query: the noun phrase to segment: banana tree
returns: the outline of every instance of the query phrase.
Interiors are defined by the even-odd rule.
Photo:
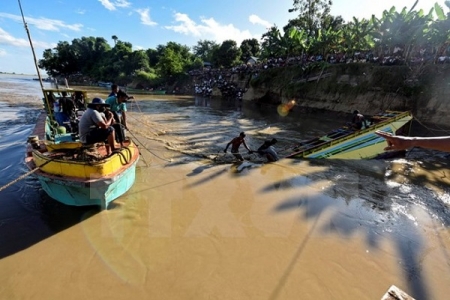
[[[378,28],[377,32],[373,35],[376,40],[379,48],[383,53],[386,49],[389,55],[394,46],[399,46],[404,50],[405,58],[409,58],[412,50],[417,46],[423,43],[423,38],[432,21],[432,9],[428,14],[424,14],[423,10],[416,11],[414,10],[415,4],[409,11],[404,7],[400,13],[396,11],[395,6],[392,7],[389,11],[385,10],[381,19],[373,18]]]
[[[365,51],[371,49],[375,46],[375,42],[373,37],[375,30],[376,26],[373,20],[369,20],[363,19],[361,21],[354,17],[353,16],[353,21],[345,25],[342,31],[342,43],[344,46],[345,52],[349,52],[353,53],[356,51]]]
[[[430,27],[428,31],[426,36],[430,42],[437,50],[434,58],[434,62],[437,62],[439,55],[450,54],[445,51],[450,45],[450,11],[446,15],[443,9],[437,2],[434,6],[434,9],[438,18]],[[445,4],[450,10],[450,1],[446,1]]]

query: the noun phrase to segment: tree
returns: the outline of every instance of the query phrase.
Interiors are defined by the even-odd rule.
[[[126,68],[129,74],[134,74],[138,71],[150,72],[150,66],[148,57],[145,51],[143,50],[137,50],[132,53],[129,57],[128,62],[126,66]]]
[[[174,49],[173,49],[169,47],[164,49],[162,55],[161,55],[158,63],[157,66],[161,75],[167,78],[171,76],[176,75],[182,73],[183,69],[183,64],[182,57],[176,53]]]
[[[434,45],[437,50],[435,56],[434,61],[437,62],[438,56],[450,56],[450,10],[446,16],[443,9],[437,2],[434,7],[438,18],[438,20],[432,24],[426,34],[428,40]],[[445,4],[449,10],[450,8],[450,1],[446,1]]]
[[[395,5],[389,10],[385,10],[381,18],[379,19],[373,18],[376,25],[377,30],[374,34],[380,54],[391,54],[394,47],[399,46],[403,49],[407,58],[413,48],[419,44],[422,44],[426,42],[425,35],[432,21],[432,9],[429,14],[425,15],[422,10],[418,11],[414,11],[413,8],[409,10],[405,7],[400,13],[396,11]]]
[[[199,58],[204,62],[211,62],[213,57],[213,53],[220,47],[215,41],[207,40],[201,40],[199,41],[198,41],[196,46],[193,47],[193,51],[194,55],[195,56]]]
[[[110,46],[104,38],[94,37],[83,37],[80,39],[73,39],[71,47],[77,59],[78,68],[82,74],[91,74],[91,72],[98,68],[101,63],[103,58],[107,55],[106,53],[111,50]]]
[[[314,37],[317,36],[317,32],[323,19],[327,16],[329,16],[332,3],[332,0],[293,0],[293,8],[288,10],[291,12],[298,12],[298,24],[301,29],[306,30],[308,36]]]
[[[340,50],[348,53],[352,55],[356,51],[364,51],[373,49],[375,43],[373,37],[376,27],[374,23],[373,18],[369,20],[364,19],[360,20],[353,16],[353,20],[347,24],[343,26],[342,33],[341,47]]]
[[[214,52],[213,57],[214,64],[217,66],[221,66],[227,68],[229,68],[239,63],[240,54],[241,54],[240,50],[237,46],[237,43],[233,40],[225,40],[218,49]]]
[[[242,41],[240,47],[239,46],[241,53],[241,61],[246,62],[251,56],[258,57],[260,53],[260,45],[257,39],[253,38],[251,39],[247,39]]]
[[[179,44],[180,43],[172,42],[173,41],[169,42],[165,45],[158,45],[156,51],[158,52],[158,56],[162,56],[167,48],[171,49],[175,52],[174,53],[180,56],[182,60],[183,60],[187,63],[192,61],[193,59],[193,55],[190,51],[190,49],[188,46]]]
[[[150,48],[146,50],[146,53],[148,57],[150,66],[153,67],[157,64],[159,60],[158,55],[158,51]]]
[[[113,35],[112,38],[114,40],[114,44],[116,45],[118,38],[116,35]]]
[[[281,41],[282,37],[280,31],[277,26],[272,26],[267,32],[262,35],[262,45],[261,43],[262,48],[262,52],[261,54],[263,58],[268,58],[280,56],[280,55],[283,51],[282,50]]]

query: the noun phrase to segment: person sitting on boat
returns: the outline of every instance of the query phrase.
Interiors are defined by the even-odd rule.
[[[247,145],[245,141],[245,136],[246,136],[244,132],[241,132],[239,136],[232,139],[226,146],[224,150],[224,153],[227,153],[227,150],[230,145],[232,146],[231,151],[231,152],[238,160],[243,161],[245,161],[244,160],[243,156],[239,153],[239,148],[242,143],[246,149],[251,153],[252,151]]]
[[[79,91],[76,91],[73,95],[73,100],[78,110],[84,110],[86,109],[85,105],[85,101],[83,93]]]
[[[266,158],[267,158],[268,162],[272,162],[280,160],[279,159],[278,155],[274,147],[272,146],[275,145],[277,143],[277,139],[275,138],[271,139],[273,140],[267,140],[258,148],[256,152],[260,155]]]
[[[69,133],[71,130],[70,121],[75,111],[75,105],[73,101],[68,97],[67,96],[67,92],[64,91],[61,93],[62,97],[58,100],[59,104],[59,108],[60,110],[58,115],[57,116],[57,122],[58,122],[60,126],[65,126]]]
[[[110,111],[114,114],[114,118],[116,122],[116,123],[121,124],[127,129],[127,125],[126,112],[127,110],[126,103],[129,99],[133,99],[134,97],[128,95],[124,91],[120,90],[119,90],[116,95],[111,96],[106,99],[105,102],[110,105]]]
[[[107,155],[109,155],[116,149],[115,144],[115,129],[110,125],[114,122],[113,115],[110,113],[105,114],[106,107],[110,107],[108,103],[107,105],[104,100],[100,98],[94,98],[87,106],[87,110],[83,114],[79,123],[79,131],[80,141],[85,144],[92,144],[107,141]]]
[[[351,126],[353,129],[360,130],[369,127],[365,118],[358,110],[356,110],[353,112],[353,116]]]

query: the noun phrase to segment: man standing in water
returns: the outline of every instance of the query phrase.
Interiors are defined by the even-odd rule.
[[[278,155],[273,146],[274,145],[277,143],[277,139],[273,138],[272,140],[268,140],[266,141],[258,148],[257,153],[262,156],[267,158],[268,162],[274,162],[279,160],[279,159]]]
[[[245,160],[239,152],[239,148],[242,143],[246,149],[250,152],[252,152],[252,151],[247,145],[245,141],[245,136],[246,136],[244,132],[241,132],[239,136],[234,138],[227,144],[225,150],[224,148],[224,153],[227,153],[227,150],[230,145],[232,145],[231,152],[238,160],[243,161]]]

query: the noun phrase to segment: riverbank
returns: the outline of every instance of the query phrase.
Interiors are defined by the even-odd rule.
[[[294,100],[297,107],[312,110],[327,110],[339,113],[351,113],[355,108],[368,115],[373,115],[386,110],[411,111],[417,120],[423,123],[427,123],[450,128],[450,122],[447,116],[450,112],[450,107],[447,100],[450,96],[450,86],[448,82],[450,78],[450,64],[430,64],[409,66],[405,65],[383,66],[372,63],[350,63],[346,64],[328,65],[312,70],[304,70],[298,66],[275,67],[256,71],[242,71],[217,73],[215,77],[207,72],[196,74],[193,78],[194,84],[201,84],[206,80],[218,81],[219,75],[227,84],[222,84],[222,89],[232,85],[238,90],[245,90],[242,100],[263,103],[269,103],[276,105]],[[212,90],[212,95],[220,96],[224,92],[219,88],[215,86]]]

